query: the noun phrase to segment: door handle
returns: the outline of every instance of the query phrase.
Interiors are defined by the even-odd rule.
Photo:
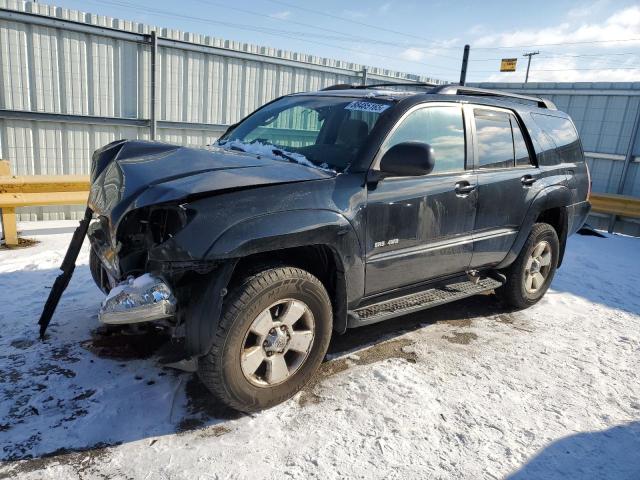
[[[455,190],[456,194],[461,195],[466,195],[470,193],[476,189],[476,185],[472,185],[465,181],[463,181],[455,184]]]
[[[525,175],[521,178],[521,182],[523,186],[530,186],[538,180],[530,175]]]

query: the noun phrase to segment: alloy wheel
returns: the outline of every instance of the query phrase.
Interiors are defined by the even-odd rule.
[[[292,376],[302,365],[308,356],[313,344],[315,323],[313,315],[307,305],[300,300],[284,299],[275,303],[261,312],[252,322],[244,338],[240,361],[243,374],[250,383],[262,387],[271,387],[282,383]]]
[[[525,266],[524,285],[526,292],[530,294],[534,294],[542,288],[551,270],[552,254],[551,245],[545,239],[536,244],[531,253]]]

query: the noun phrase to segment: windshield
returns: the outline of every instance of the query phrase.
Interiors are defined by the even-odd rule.
[[[265,154],[285,160],[340,172],[344,171],[356,158],[358,153],[381,114],[390,106],[391,102],[374,99],[358,99],[341,97],[299,96],[282,98],[268,105],[248,117],[220,139],[217,144],[225,148],[246,151],[258,154]]]

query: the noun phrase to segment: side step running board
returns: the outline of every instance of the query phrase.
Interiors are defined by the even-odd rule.
[[[492,278],[483,278],[476,283],[467,280],[443,285],[368,306],[349,312],[348,327],[356,327],[379,322],[391,318],[422,310],[467,297],[492,290],[501,286],[504,283]]]

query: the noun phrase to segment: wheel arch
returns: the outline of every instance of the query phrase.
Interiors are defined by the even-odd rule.
[[[317,252],[324,249],[332,254],[333,265],[344,277],[344,289],[347,303],[357,302],[364,294],[364,257],[362,245],[354,227],[342,214],[331,210],[321,209],[304,209],[283,211],[261,216],[249,218],[232,226],[220,235],[207,252],[207,258],[214,259],[236,258],[241,259],[254,255],[288,251],[294,253],[306,248]]]
[[[293,210],[250,218],[232,226],[220,235],[207,251],[206,260],[218,262],[218,267],[210,275],[208,286],[198,300],[194,301],[186,319],[187,346],[191,355],[202,355],[208,351],[219,320],[225,295],[237,280],[257,268],[280,263],[303,268],[319,278],[327,290],[332,301],[335,331],[342,333],[346,330],[348,305],[359,300],[364,293],[364,263],[359,240],[354,228],[344,216],[330,210]]]
[[[567,207],[561,206],[549,208],[540,212],[534,223],[547,223],[553,227],[558,237],[560,250],[559,252],[557,268],[561,266],[565,251],[568,232],[568,214]]]
[[[554,185],[541,190],[533,200],[527,212],[514,242],[510,250],[505,258],[496,268],[500,269],[508,267],[517,257],[526,241],[535,223],[542,222],[548,223],[556,230],[560,243],[559,267],[562,261],[566,244],[568,225],[568,214],[567,205],[571,205],[571,192],[565,185]]]
[[[347,321],[347,283],[343,260],[335,248],[326,244],[311,244],[307,245],[283,248],[276,250],[267,250],[242,257],[237,263],[229,282],[229,289],[240,282],[245,278],[264,269],[277,265],[283,265],[295,267],[307,271],[319,279],[327,291],[332,303],[333,319],[333,330],[339,333],[345,333]]]

